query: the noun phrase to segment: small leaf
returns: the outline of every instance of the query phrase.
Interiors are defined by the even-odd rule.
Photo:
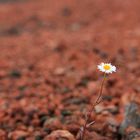
[[[94,121],[90,122],[89,124],[87,124],[86,128],[87,128],[94,124],[96,122]]]

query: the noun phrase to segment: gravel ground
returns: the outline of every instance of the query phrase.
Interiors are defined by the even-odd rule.
[[[96,107],[92,116],[92,120],[96,120],[95,124],[87,131],[86,140],[133,140],[139,137],[139,126],[140,112],[139,108],[140,102],[140,28],[140,13],[139,15],[140,4],[140,0],[113,0],[58,0],[0,0],[0,140],[57,140],[58,135],[63,135],[61,139],[74,140],[80,127],[84,122],[84,113],[94,102],[97,97],[103,74],[97,70],[97,65],[101,62],[110,62],[117,67],[117,72],[107,76],[103,95],[104,101]],[[126,108],[130,106],[135,109],[131,112],[138,112],[131,114]],[[128,118],[133,120],[128,124],[126,125]]]

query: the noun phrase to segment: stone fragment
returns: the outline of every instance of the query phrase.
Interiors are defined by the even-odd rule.
[[[57,130],[55,131],[54,131],[49,135],[44,138],[44,140],[76,140],[74,137],[69,131],[65,130]]]
[[[10,132],[8,136],[8,138],[13,139],[11,140],[16,140],[22,137],[27,137],[29,135],[28,132],[26,132],[22,130],[15,130],[17,131]]]

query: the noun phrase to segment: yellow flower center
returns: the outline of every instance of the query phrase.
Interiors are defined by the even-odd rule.
[[[111,68],[110,65],[104,65],[104,69],[107,70],[109,70]]]

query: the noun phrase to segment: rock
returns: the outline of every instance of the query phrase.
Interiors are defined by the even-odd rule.
[[[12,70],[9,75],[11,78],[20,78],[21,76],[21,72],[20,71],[15,69],[16,70]]]
[[[95,82],[90,81],[90,83],[89,81],[87,87],[90,93],[97,92],[98,88],[98,84],[99,83]]]
[[[67,17],[69,17],[72,13],[71,9],[68,7],[64,7],[62,10],[62,16]]]
[[[101,105],[97,105],[96,107],[95,105],[95,111],[97,114],[102,112],[104,109],[105,108]]]
[[[118,112],[118,107],[114,106],[115,105],[111,105],[105,108],[107,109],[104,109],[111,113],[113,114],[117,114]]]
[[[140,66],[135,62],[132,62],[127,65],[127,66],[129,70],[133,72],[135,70]]]
[[[98,140],[108,140],[108,138],[104,138],[106,137],[100,135],[93,131],[94,132],[90,132],[87,136],[87,140],[95,140],[93,139]]]
[[[131,126],[135,128],[140,128],[140,112],[139,107],[136,103],[132,102],[130,104],[126,106],[125,111],[125,116],[123,121],[120,126],[120,130],[119,128],[120,133],[124,135],[125,130],[129,127]]]
[[[6,71],[2,70],[0,70],[0,78],[4,78],[6,75],[7,74]]]
[[[110,112],[110,113],[114,114],[118,113],[118,108],[116,106],[112,105],[105,107],[102,105],[99,105],[95,106],[95,111],[98,115],[98,113],[102,113],[102,112],[106,114],[106,113]]]
[[[70,30],[73,31],[77,31],[81,28],[81,24],[79,23],[74,23],[70,25]]]
[[[86,103],[88,103],[88,98],[84,97],[86,98],[80,97],[74,97],[76,98],[71,98],[63,100],[64,104],[66,105],[73,104],[78,105]]]
[[[56,68],[54,72],[54,74],[60,76],[65,74],[66,70],[65,68],[61,67],[57,68]]]
[[[0,138],[1,140],[5,140],[6,138],[6,132],[0,129]]]
[[[8,135],[8,139],[9,138],[13,140],[16,140],[21,138],[25,138],[29,135],[28,132],[26,132],[21,130],[17,130],[12,132],[11,131]]]
[[[42,136],[38,135],[36,137],[35,135],[35,140],[42,140],[44,138]]]
[[[85,136],[85,140],[107,140],[109,139],[105,137],[100,135],[93,131],[94,132],[89,132],[87,131]],[[80,135],[78,134],[76,138],[76,140],[80,140]]]
[[[76,140],[74,137],[69,131],[65,130],[55,130],[57,131],[53,131],[51,134],[44,138],[44,140]]]
[[[115,130],[116,132],[119,125],[119,123],[115,120],[116,119],[112,117],[108,117],[106,121],[107,121],[107,125],[111,127],[112,127],[113,132]]]
[[[131,126],[127,128],[126,131],[125,136],[127,140],[140,140],[140,131],[138,130],[134,127]]]
[[[45,121],[43,126],[45,127],[43,128],[46,128],[50,130],[53,130],[60,129],[62,125],[61,124],[59,119],[55,118],[48,118],[50,119],[46,119],[46,121]]]
[[[72,112],[70,110],[64,109],[61,111],[61,114],[64,116],[68,116],[72,115]]]

